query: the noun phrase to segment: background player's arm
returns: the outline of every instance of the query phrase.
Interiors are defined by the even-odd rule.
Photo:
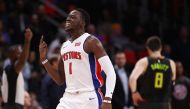
[[[18,60],[16,61],[15,66],[15,71],[18,73],[20,73],[23,68],[26,61],[27,61],[30,49],[30,45],[33,34],[31,30],[28,28],[27,28],[25,32],[25,40],[22,53],[21,54]]]
[[[106,90],[105,99],[110,100],[111,100],[112,95],[115,87],[116,77],[114,69],[110,59],[109,58],[106,53],[100,41],[96,38],[92,36],[90,36],[86,41],[84,44],[84,50],[88,53],[93,53],[95,55],[99,62],[102,68],[106,75]]]
[[[135,105],[140,105],[138,104],[144,101],[140,94],[138,93],[137,88],[137,81],[141,74],[142,75],[144,73],[148,65],[148,63],[147,58],[142,58],[144,59],[139,60],[136,64],[134,69],[133,70],[131,75],[129,79],[129,84],[132,92],[132,96],[133,102]]]
[[[176,66],[174,61],[172,60],[170,60],[170,63],[172,71],[172,80],[174,81],[176,78]]]
[[[133,68],[132,74],[131,74],[129,79],[129,83],[132,93],[137,91],[137,80],[140,76],[141,75],[143,74],[147,67],[148,63],[147,58],[144,58],[140,60],[136,63],[134,70]]]
[[[47,62],[44,64],[43,64],[46,70],[50,76],[58,85],[62,85],[64,83],[65,79],[64,65],[62,60],[60,55],[58,66],[58,71],[52,67],[50,63],[48,62]],[[48,49],[47,45],[45,41],[43,41],[43,35],[40,41],[39,48],[40,58],[42,62],[47,59],[46,58],[46,57]]]

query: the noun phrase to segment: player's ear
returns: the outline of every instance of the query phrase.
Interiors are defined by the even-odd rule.
[[[81,23],[82,27],[85,27],[85,21],[83,20],[81,20]]]

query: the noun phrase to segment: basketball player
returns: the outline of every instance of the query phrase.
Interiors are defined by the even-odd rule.
[[[26,29],[25,36],[25,42],[23,48],[23,52],[21,46],[17,45],[18,46],[13,46],[9,48],[9,54],[10,64],[7,65],[4,70],[2,77],[2,84],[1,88],[3,101],[5,103],[3,109],[23,109],[24,101],[24,92],[25,94],[24,85],[24,80],[23,76],[21,72],[27,60],[29,53],[31,40],[33,36],[33,34],[31,30],[30,29]]]
[[[54,70],[46,58],[47,53],[48,49],[46,44],[42,36],[39,46],[40,58],[45,68],[50,75],[54,80],[57,84],[63,84],[66,80],[66,90],[57,107],[57,109],[111,109],[111,100],[115,85],[116,77],[115,72],[113,66],[102,45],[99,40],[90,34],[85,33],[85,28],[89,23],[89,15],[85,10],[81,9],[77,9],[70,12],[66,20],[65,29],[69,34],[72,37],[62,45],[61,50],[61,56],[58,67],[58,71]],[[99,88],[103,85],[103,81],[101,77],[101,72],[104,71],[107,77],[106,82],[106,92],[105,97],[102,96]],[[101,102],[104,98],[103,103]]]
[[[169,106],[170,98],[172,81],[174,81],[176,77],[176,70],[174,61],[165,57],[161,55],[162,46],[160,38],[156,36],[152,36],[147,40],[146,45],[148,52],[150,56],[149,57],[145,57],[139,60],[136,64],[134,69],[133,70],[129,80],[130,84],[130,89],[131,87],[133,101],[135,105],[138,105],[138,109],[169,109]],[[142,77],[142,81],[140,85],[140,89],[138,91],[137,88],[137,80],[141,75]]]

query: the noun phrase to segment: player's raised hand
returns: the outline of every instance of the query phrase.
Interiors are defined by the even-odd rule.
[[[42,35],[40,40],[39,47],[40,60],[43,61],[46,59],[47,51],[48,51],[48,47],[46,43],[43,39],[43,35]]]
[[[33,37],[33,33],[30,28],[27,28],[25,31],[25,35],[24,33],[25,37],[25,41],[31,41],[32,37]]]

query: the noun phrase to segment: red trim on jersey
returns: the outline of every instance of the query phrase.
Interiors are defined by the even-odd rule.
[[[99,81],[102,87],[104,83],[103,77],[102,79],[101,71],[102,73],[101,67],[98,61],[96,59],[96,74],[97,78]]]
[[[104,96],[100,88],[98,88],[98,92],[100,95],[102,99],[103,100],[104,100]]]
[[[69,74],[72,74],[72,63],[69,63]]]

